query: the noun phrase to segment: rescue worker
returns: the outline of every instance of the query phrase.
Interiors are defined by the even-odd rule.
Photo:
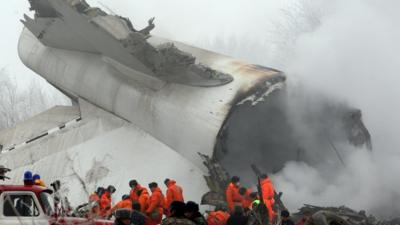
[[[24,177],[23,179],[24,185],[32,185],[34,184],[32,172],[31,171],[27,171],[24,173]]]
[[[122,200],[118,202],[115,206],[110,209],[111,213],[112,213],[117,210],[120,209],[127,209],[132,210],[132,201],[130,200],[130,196],[128,195],[123,195],[122,198]]]
[[[137,187],[140,186],[142,186],[135,180],[130,180],[129,183],[129,187],[131,188],[130,193],[130,197],[133,203],[134,202],[138,202],[138,197],[136,193],[137,191]]]
[[[251,210],[250,209],[253,201],[250,195],[252,193],[252,189],[248,189],[244,187],[240,187],[242,188],[239,188],[239,193],[242,197],[242,206],[245,211]]]
[[[179,201],[175,201],[170,204],[170,208],[168,209],[170,213],[170,217],[167,218],[162,221],[161,225],[196,225],[192,221],[186,218],[184,214],[185,210],[185,203]]]
[[[207,225],[207,221],[199,211],[199,205],[196,203],[192,201],[188,201],[185,206],[185,216],[197,225]]]
[[[39,174],[34,174],[33,177],[34,184],[37,185],[44,187],[45,187],[45,183],[44,182],[41,178]]]
[[[159,188],[157,182],[153,182],[148,185],[152,193],[148,201],[148,207],[146,211],[146,213],[150,218],[148,221],[148,225],[155,225],[160,224],[160,223],[162,219],[164,206],[165,204],[165,200],[160,188]]]
[[[101,187],[98,187],[97,190],[90,195],[89,196],[89,202],[94,202],[99,201],[101,196],[102,196],[105,191],[105,188]]]
[[[170,205],[173,201],[179,201],[184,202],[183,193],[183,191],[181,187],[177,185],[175,180],[171,180],[168,178],[166,179],[165,179],[164,183],[166,186],[167,187],[166,196],[165,202],[166,202],[165,206],[166,210],[165,209],[167,217],[169,214],[168,210]]]
[[[142,214],[143,212],[144,214],[148,206],[149,194],[146,188],[144,188],[140,190],[137,193],[138,197],[139,196],[138,202],[140,205]]]
[[[226,199],[230,212],[233,213],[236,205],[242,206],[242,197],[239,193],[240,182],[240,178],[236,176],[231,177],[231,181],[228,186],[226,190]]]
[[[267,207],[270,220],[271,222],[275,217],[275,213],[273,210],[274,202],[275,190],[271,181],[267,174],[263,174],[259,177],[261,178],[261,182],[262,196],[263,200]]]
[[[289,211],[288,210],[284,210],[282,211],[281,212],[281,221],[280,225],[295,225],[295,223],[291,220]]]
[[[135,180],[131,180],[129,183],[129,185],[131,189],[130,194],[130,198],[132,202],[139,202],[141,206],[141,210],[144,214],[146,212],[148,200],[149,198],[149,194],[148,190],[144,187],[143,187]]]
[[[92,216],[96,217],[100,215],[100,198],[104,192],[106,190],[102,187],[98,187],[96,191],[92,193],[89,197],[89,203],[91,207],[91,216]]]
[[[221,205],[220,205],[216,207],[214,211],[208,213],[207,220],[208,225],[226,225],[226,223],[230,215],[227,211],[227,208]]]
[[[112,202],[112,195],[116,190],[114,186],[111,185],[107,187],[107,188],[100,198],[100,215],[102,218],[106,218],[110,215],[110,211]]]
[[[130,182],[129,180],[129,185],[131,189],[130,192],[130,197],[133,203],[134,202],[138,202],[139,196],[137,193],[139,190],[146,189],[140,185],[137,181],[138,180],[131,180]]]

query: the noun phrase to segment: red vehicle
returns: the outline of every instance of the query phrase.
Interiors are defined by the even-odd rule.
[[[71,217],[57,215],[52,195],[53,191],[47,188],[35,185],[0,185],[0,224],[9,225],[21,225],[19,224],[28,225],[110,225],[115,224],[111,221],[105,220],[96,220],[83,218]]]

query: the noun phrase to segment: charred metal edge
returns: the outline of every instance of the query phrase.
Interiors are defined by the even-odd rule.
[[[220,129],[216,137],[212,156],[212,160],[218,161],[222,158],[218,154],[218,152],[221,152],[226,155],[227,151],[220,145],[221,141],[219,140],[224,140],[224,136],[226,135],[227,123],[231,117],[238,107],[244,107],[237,104],[242,101],[249,96],[254,94],[260,97],[264,93],[275,84],[282,82],[282,83],[286,81],[286,77],[284,73],[280,71],[274,69],[272,70],[277,72],[277,73],[265,78],[259,79],[256,84],[249,89],[245,91],[239,91],[230,103],[228,103],[230,107],[229,111],[223,122],[223,124]],[[271,83],[272,85],[267,86],[266,83],[267,82]],[[265,68],[267,67],[262,67]]]

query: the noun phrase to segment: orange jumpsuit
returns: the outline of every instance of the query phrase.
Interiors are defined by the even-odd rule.
[[[98,193],[92,193],[89,197],[89,201],[90,203],[95,202],[98,204],[92,208],[91,212],[94,216],[98,216],[100,213],[100,197],[96,194]]]
[[[148,206],[149,194],[146,188],[143,188],[141,193],[138,198],[138,201],[141,207],[141,212],[144,213],[146,212]]]
[[[262,180],[261,181],[262,197],[267,207],[269,215],[270,220],[272,221],[272,220],[275,216],[275,214],[273,210],[274,200],[275,191],[271,180],[268,177]]]
[[[226,225],[226,223],[230,216],[230,214],[226,212],[222,211],[213,211],[208,214],[207,220],[207,224],[210,225]]]
[[[172,180],[170,180],[167,184],[166,198],[165,203],[166,201],[166,206],[165,204],[166,209],[169,209],[170,204],[174,201],[177,201],[184,202],[183,193],[183,191],[181,187],[176,184],[176,181]]]
[[[154,188],[154,190],[148,201],[148,207],[146,211],[146,213],[150,218],[147,225],[155,225],[160,224],[162,219],[164,206],[165,204],[165,200],[160,188],[156,187],[158,188]]]
[[[107,191],[101,196],[100,201],[100,216],[104,218],[108,216],[109,215],[109,211],[111,208],[112,201],[111,196],[111,194]]]
[[[139,197],[137,193],[141,190],[147,190],[147,189],[143,187],[139,184],[138,183],[134,189],[131,189],[130,194],[130,198],[132,202],[137,202],[139,201]]]
[[[132,210],[132,201],[128,198],[129,199],[122,200],[117,203],[111,210],[111,212],[114,212],[115,210],[122,209],[128,209]]]
[[[239,191],[239,187],[232,183],[230,183],[227,188],[226,191],[226,200],[229,208],[232,213],[234,212],[234,209],[236,205],[242,205],[242,201],[243,197],[240,195]]]
[[[242,207],[245,209],[250,209],[253,202],[253,201],[250,197],[251,192],[252,194],[252,189],[247,189],[245,194],[246,195],[242,196]]]

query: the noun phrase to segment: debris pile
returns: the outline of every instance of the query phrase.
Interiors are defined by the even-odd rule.
[[[298,212],[292,214],[291,219],[298,225],[400,225],[400,217],[387,220],[382,220],[372,215],[367,215],[365,210],[357,211],[345,206],[333,207],[325,207],[306,204],[298,210]],[[205,176],[206,179],[211,191],[203,195],[201,204],[217,206],[222,204],[226,206],[225,189],[230,179],[230,175],[218,162],[218,161],[207,156],[199,153],[209,171],[209,176]],[[249,215],[249,224],[255,225],[270,224],[264,219],[269,217],[265,208],[254,208]],[[287,209],[281,199],[283,192],[275,192],[274,203],[274,210],[278,216],[273,223],[279,224],[280,220],[279,216],[281,212],[287,210]],[[261,172],[255,165],[251,165],[252,170],[254,171],[259,180],[258,183],[258,191],[262,196],[262,191],[260,183],[260,178]]]

